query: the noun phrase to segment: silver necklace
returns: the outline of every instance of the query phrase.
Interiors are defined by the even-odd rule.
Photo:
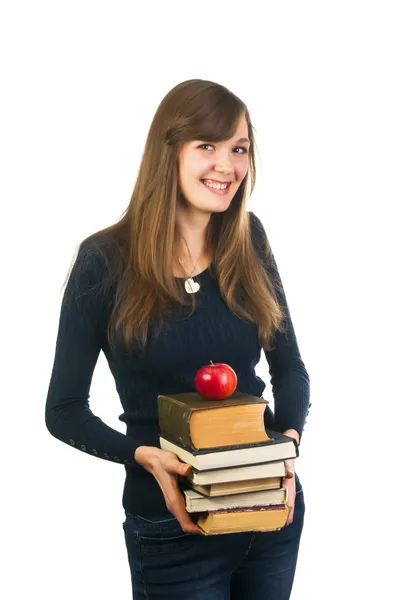
[[[188,293],[193,294],[191,293],[196,293],[200,288],[200,284],[197,282],[192,278],[192,274],[194,271],[203,253],[203,249],[197,261],[188,278],[185,280],[184,285],[187,292]],[[179,258],[178,257],[179,264],[183,267],[184,271],[188,272],[187,271],[184,266],[181,262]]]

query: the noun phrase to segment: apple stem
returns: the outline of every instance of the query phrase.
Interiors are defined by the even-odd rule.
[[[211,365],[214,366],[214,364],[212,360],[210,360]]]

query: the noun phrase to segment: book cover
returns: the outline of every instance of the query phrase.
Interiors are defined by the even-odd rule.
[[[243,508],[250,508],[261,507],[267,505],[279,505],[287,502],[287,489],[283,487],[279,489],[250,492],[246,493],[223,496],[212,498],[204,496],[192,489],[187,489],[183,490],[185,498],[187,512],[192,513],[230,509]]]
[[[266,441],[268,437],[264,427],[264,413],[268,400],[244,393],[235,391],[230,397],[219,400],[206,400],[196,392],[191,392],[158,396],[158,411],[159,423],[162,437],[175,442],[193,450],[216,447],[225,447],[248,443],[255,443]]]
[[[227,534],[248,531],[271,531],[278,530],[286,525],[290,511],[290,507],[285,503],[280,505],[272,505],[260,508],[252,509],[245,509],[225,510],[203,513],[200,514],[196,522],[205,535]]]
[[[200,471],[195,468],[191,469],[187,476],[189,480],[198,485],[204,485],[219,484],[229,482],[235,482],[265,478],[280,477],[284,477],[286,473],[285,470],[285,463],[282,461],[276,461],[272,462],[262,463],[251,465],[247,465],[235,467],[220,468],[203,471]]]
[[[205,496],[213,497],[265,490],[278,489],[282,487],[283,479],[282,477],[270,477],[268,478],[247,480],[241,481],[235,481],[205,485],[200,485],[193,482],[187,478],[183,478],[187,482],[182,484],[183,488],[187,486]]]
[[[296,458],[299,454],[297,441],[293,438],[284,435],[278,432],[267,430],[270,440],[267,442],[237,446],[232,449],[217,448],[210,450],[196,450],[188,449],[179,444],[170,441],[162,437],[159,438],[161,449],[173,452],[184,462],[190,464],[198,470],[206,470],[226,467],[229,466],[240,466]]]

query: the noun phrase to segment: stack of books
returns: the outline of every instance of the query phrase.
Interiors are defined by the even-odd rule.
[[[206,535],[247,531],[266,531],[277,530],[286,525],[289,513],[287,502],[287,491],[282,485],[285,474],[284,460],[298,457],[298,445],[295,439],[274,431],[264,428],[264,412],[268,403],[265,399],[235,391],[230,397],[220,400],[208,400],[193,392],[158,396],[158,407],[161,448],[175,453],[181,461],[193,465],[189,475],[181,480],[187,512],[198,513],[196,523]]]

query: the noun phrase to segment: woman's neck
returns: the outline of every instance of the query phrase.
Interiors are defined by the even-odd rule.
[[[195,257],[193,261],[189,256],[185,255],[186,256],[176,255],[173,266],[173,276],[178,277],[193,277],[197,274],[202,272],[208,268],[212,262],[210,252],[203,252],[202,256],[198,259],[198,255],[192,255]]]

